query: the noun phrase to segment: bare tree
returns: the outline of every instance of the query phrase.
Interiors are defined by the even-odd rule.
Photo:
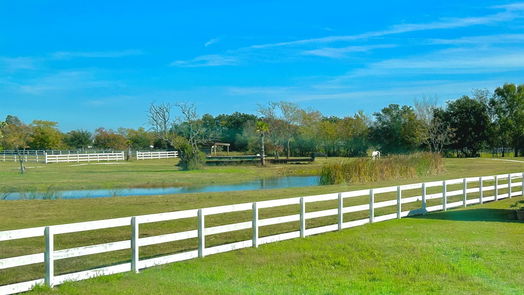
[[[300,114],[299,113],[300,110],[296,104],[285,102],[270,102],[266,105],[258,105],[258,112],[263,116],[265,121],[271,126],[271,130],[267,131],[266,135],[271,143],[272,143],[276,158],[279,158],[279,152],[284,150],[284,146],[287,142],[287,157],[290,158],[290,143],[293,139],[296,126],[295,124],[299,121]]]
[[[202,123],[198,116],[196,106],[191,103],[177,103],[176,106],[182,114],[184,123],[188,124],[187,125],[187,134],[188,140],[192,147],[196,150],[199,144],[203,143],[205,141],[204,136],[205,138],[205,131],[202,125]]]
[[[152,127],[153,130],[157,135],[166,145],[170,143],[173,124],[171,117],[172,106],[168,103],[162,103],[158,104],[152,103],[149,108],[148,115],[149,123]]]
[[[434,111],[437,107],[438,98],[436,97],[423,97],[420,99],[415,99],[414,103],[414,107],[415,113],[420,120],[427,126],[430,125],[432,120],[434,116]]]
[[[453,130],[438,116],[434,116],[428,126],[427,131],[427,136],[424,141],[429,145],[431,151],[437,153],[441,153],[445,145],[450,143],[453,134]]]
[[[423,142],[429,147],[432,152],[441,153],[445,145],[449,144],[453,133],[451,128],[444,122],[440,116],[436,116],[436,113],[439,109],[437,105],[438,97],[424,97],[420,100],[416,99],[414,105],[415,112],[419,120],[423,121],[424,131]]]

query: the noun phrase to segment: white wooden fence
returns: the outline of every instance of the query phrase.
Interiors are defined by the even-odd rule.
[[[38,284],[53,286],[69,281],[76,281],[98,276],[132,271],[137,272],[141,269],[163,264],[186,260],[248,247],[257,247],[264,244],[349,228],[366,224],[442,210],[504,199],[509,197],[522,195],[524,172],[500,175],[466,178],[370,189],[346,192],[238,204],[165,213],[111,219],[6,231],[0,232],[0,242],[35,237],[43,237],[45,242],[45,252],[36,254],[0,259],[0,270],[44,262],[45,268],[44,278],[23,282],[0,286],[0,294],[9,294],[26,291]],[[130,249],[131,262],[66,274],[55,275],[54,266],[56,260],[121,250]],[[55,250],[54,237],[58,235],[119,227],[129,226],[131,239],[127,240],[74,248]],[[160,222],[188,218],[197,217],[198,221],[197,229],[187,231],[139,238],[140,224]],[[198,238],[198,249],[154,258],[139,260],[139,249],[146,246],[189,239]],[[206,236],[242,230],[252,229],[252,239],[206,248]],[[209,227],[205,225],[206,216],[235,212],[252,211],[252,220],[238,223]],[[295,231],[262,237],[258,236],[260,227],[297,221],[300,223],[299,229]],[[259,209],[279,207],[288,205],[299,205],[299,212],[292,215],[259,219]],[[337,216],[337,223],[329,225],[311,228],[306,228],[306,220],[328,216]],[[306,211],[307,204],[338,199],[336,208],[311,212]],[[365,204],[344,207],[344,200],[362,196],[369,201]],[[345,214],[364,211],[369,213],[367,218],[349,221],[345,221]],[[374,209],[396,206],[395,213],[377,216]],[[376,203],[375,199],[378,195],[396,193],[396,198]],[[414,210],[403,210],[402,205],[421,201],[421,207]],[[439,205],[427,206],[427,200],[441,201]],[[448,192],[448,186],[460,185],[461,189]],[[418,195],[410,197],[403,197],[403,192],[414,192]],[[460,196],[460,201],[448,202],[448,198]],[[439,189],[437,193],[428,193],[428,188]],[[479,194],[476,198],[468,198],[468,194]],[[490,196],[484,194],[490,191],[494,193]],[[500,184],[499,180],[505,180],[506,184]],[[515,186],[521,190],[514,191]],[[475,187],[468,188],[473,183]],[[506,193],[499,192],[506,189]]]
[[[156,159],[178,158],[178,152],[176,151],[161,151],[147,152],[143,152],[137,151],[136,154],[136,158],[137,160]]]
[[[11,161],[17,162],[21,159],[25,162],[44,162],[45,160],[45,155],[44,151],[39,151],[34,150],[30,151],[21,151],[19,155],[16,151],[4,151],[0,152],[0,161],[7,162]]]
[[[89,162],[112,161],[121,161],[125,160],[124,152],[118,152],[114,153],[96,153],[74,154],[58,154],[54,155],[46,154],[45,157],[45,163],[75,162]]]

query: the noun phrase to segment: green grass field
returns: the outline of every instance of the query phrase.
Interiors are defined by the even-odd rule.
[[[73,189],[122,188],[137,187],[163,187],[237,183],[262,178],[287,175],[306,175],[319,174],[320,166],[327,161],[333,161],[337,158],[326,159],[321,157],[315,163],[308,165],[270,165],[266,167],[248,166],[210,166],[201,170],[189,171],[182,171],[177,165],[178,159],[153,160],[94,163],[60,163],[48,164],[27,162],[27,173],[20,176],[18,164],[13,162],[0,162],[0,192],[29,191],[47,191]]]
[[[268,190],[216,193],[203,193],[140,197],[119,197],[95,199],[63,200],[34,200],[0,201],[0,230],[17,229],[31,227],[166,212],[222,205],[353,190],[417,182],[524,171],[524,163],[481,159],[445,159],[445,172],[437,176],[353,185],[336,185]],[[218,182],[278,175],[282,173],[306,173],[318,168],[321,164],[290,166],[273,166],[265,168],[244,166],[238,167],[212,167],[189,173],[177,170],[170,161],[144,162],[120,165],[50,166],[31,170],[24,176],[17,175],[15,166],[3,170],[2,186],[19,177],[18,185],[25,186],[27,181],[30,185],[47,185],[60,178],[70,188],[82,188],[85,183],[91,183],[91,179],[98,179],[103,183],[118,183],[125,186],[130,184],[129,179],[149,182],[140,175],[157,168],[159,178],[178,179],[183,175],[188,183]],[[56,250],[129,239],[129,228],[115,228],[74,234],[61,235],[56,238]],[[129,250],[119,251],[57,261],[55,270],[59,274],[129,261]],[[0,258],[43,252],[42,237],[0,243]],[[196,228],[196,218],[165,222],[141,226],[141,237],[172,233]],[[43,277],[43,264],[37,264],[0,271],[0,285]],[[194,248],[197,243],[195,239],[144,247],[141,251],[141,259],[182,251]],[[249,220],[252,216],[249,211],[219,215],[205,220],[208,227]],[[208,247],[225,243],[249,239],[251,234],[249,230],[211,236],[207,239]],[[297,213],[298,206],[284,206],[260,211],[260,219]],[[262,228],[261,236],[296,230],[299,223],[289,223]],[[326,217],[308,221],[308,228],[335,223],[334,218]],[[321,202],[307,208],[308,212],[337,207],[335,202]],[[367,211],[345,214],[345,221],[366,218]],[[265,287],[247,284],[244,293],[263,293]],[[367,197],[346,199],[345,206],[367,203]],[[203,293],[215,283],[209,281],[210,286],[202,283],[202,291],[195,285],[192,293]],[[448,226],[442,226],[448,236],[463,235],[460,231],[453,230]],[[377,215],[394,212],[395,207],[376,210]],[[299,293],[304,293],[304,286],[290,284],[285,291],[296,287]],[[512,238],[502,235],[497,238],[506,243],[512,243]],[[383,194],[377,201],[395,198],[393,194]],[[405,209],[419,208],[421,204],[411,203]],[[449,202],[458,201],[460,197],[450,198]],[[311,285],[312,293],[319,288]],[[296,255],[291,250],[290,259]],[[227,171],[222,175],[216,171]],[[369,257],[380,260],[380,256]],[[223,175],[230,175],[225,181]],[[421,236],[414,231],[413,236]],[[228,293],[227,289],[220,293]]]
[[[342,158],[317,158],[314,163],[306,165],[271,165],[267,167],[247,166],[229,166],[207,167],[201,170],[191,171],[182,171],[176,166],[178,159],[111,162],[107,163],[79,163],[61,163],[57,164],[27,163],[27,174],[19,175],[17,162],[0,162],[0,194],[4,193],[22,191],[52,191],[72,189],[102,189],[142,187],[163,187],[238,183],[263,178],[287,175],[319,175],[323,164],[346,160]],[[524,158],[507,158],[513,161],[487,159],[445,159],[445,167],[447,171],[441,175],[448,178],[459,177],[466,175],[483,175],[492,173],[515,172],[519,169],[524,170]],[[516,160],[521,162],[511,162]]]
[[[512,203],[524,198],[520,197],[468,208],[367,225],[338,232],[264,245],[257,249],[250,248],[189,261],[176,263],[144,270],[139,274],[126,273],[62,285],[52,290],[41,288],[34,289],[33,294],[524,294],[524,224],[513,219]]]

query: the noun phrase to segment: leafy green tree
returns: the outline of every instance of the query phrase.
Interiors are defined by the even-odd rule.
[[[262,116],[262,120],[272,127],[264,134],[264,139],[267,140],[265,147],[269,154],[272,151],[277,159],[279,157],[281,152],[283,152],[286,140],[291,137],[287,132],[287,125],[285,121],[281,117],[279,113],[279,103],[271,102],[266,105],[258,105],[258,111]]]
[[[92,133],[86,130],[79,129],[77,130],[73,130],[67,133],[65,136],[64,140],[67,145],[72,148],[79,149],[84,149],[93,144]]]
[[[103,128],[98,128],[95,133],[94,138],[94,146],[104,149],[122,150],[126,150],[128,148],[129,144],[128,140],[122,135],[114,132],[113,130],[107,130]]]
[[[338,148],[340,144],[340,136],[337,129],[338,124],[341,120],[335,117],[330,117],[328,118],[324,118],[320,121],[319,126],[318,139],[320,140],[322,149],[323,152],[330,156],[336,156]]]
[[[265,138],[266,134],[270,132],[269,124],[264,121],[260,120],[256,122],[256,131],[260,136],[260,145],[261,155],[260,153],[261,159],[261,165],[265,167]]]
[[[371,136],[374,142],[379,146],[381,151],[385,153],[402,153],[415,151],[421,145],[423,138],[423,123],[417,117],[412,107],[408,106],[400,106],[396,104],[390,104],[389,106],[382,109],[381,112],[375,113],[374,112],[375,120],[372,130]]]
[[[443,120],[453,131],[453,138],[451,142],[450,147],[456,150],[460,156],[471,157],[478,156],[480,151],[485,144],[487,139],[489,126],[490,122],[486,105],[481,101],[464,96],[459,99],[447,102],[447,107],[441,116]]]
[[[3,139],[3,131],[2,131],[5,126],[7,126],[7,123],[2,121],[0,121],[0,151],[4,149],[3,142],[2,143]]]
[[[41,120],[34,120],[32,123],[32,137],[29,143],[30,148],[39,150],[60,149],[64,147],[63,138],[63,134],[59,131],[57,127],[58,123],[56,122]]]
[[[302,110],[299,114],[299,120],[295,146],[301,149],[297,152],[301,155],[310,155],[314,153],[319,151],[322,145],[320,138],[322,115],[319,111],[311,110]]]
[[[18,117],[11,115],[7,115],[5,121],[5,123],[10,125],[19,126],[23,125],[23,123]]]
[[[155,135],[141,127],[136,129],[123,128],[119,129],[119,134],[123,135],[128,141],[130,148],[137,150],[150,149],[150,146],[153,145],[155,139]]]
[[[337,133],[340,137],[340,141],[344,150],[340,155],[349,156],[365,156],[369,147],[369,120],[363,112],[359,112],[352,117],[346,117],[339,121],[337,125]]]
[[[0,145],[7,149],[11,149],[16,150],[18,156],[20,168],[20,173],[23,174],[25,173],[25,169],[24,160],[22,156],[22,151],[29,147],[29,143],[31,140],[31,127],[25,124],[15,116],[8,115],[5,122],[6,123],[2,124],[1,131],[2,136],[0,137],[1,143]]]
[[[515,155],[517,157],[524,147],[524,84],[518,86],[514,84],[506,84],[501,87],[496,88],[494,92],[494,96],[490,101],[490,105],[494,110],[496,126],[496,131],[495,133],[499,142],[499,146],[504,147],[511,145],[514,147]]]

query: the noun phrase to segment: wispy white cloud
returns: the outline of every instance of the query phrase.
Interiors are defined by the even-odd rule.
[[[288,51],[277,53],[281,61],[286,56],[306,55],[313,56],[319,56],[331,58],[344,58],[348,53],[355,52],[362,52],[380,48],[392,47],[396,45],[358,45],[342,47],[333,47],[317,48],[323,44],[339,42],[354,42],[358,41],[366,42],[370,39],[413,32],[450,29],[461,28],[482,25],[489,25],[516,20],[524,17],[524,10],[520,9],[524,3],[512,3],[514,4],[492,7],[491,9],[503,10],[499,12],[481,16],[454,18],[442,18],[436,21],[424,23],[410,23],[393,25],[386,29],[382,30],[366,32],[360,34],[331,36],[261,44],[257,44],[229,50],[222,54],[202,55],[189,60],[181,60],[170,63],[171,66],[201,67],[210,66],[235,65],[240,64],[240,60],[253,59],[271,61],[271,58],[266,58],[268,55],[275,56],[275,52],[267,50],[273,49],[276,50],[283,47],[288,47]],[[215,39],[212,39],[205,43],[209,45],[213,44]],[[434,40],[430,42],[440,42]],[[446,41],[439,41],[443,43]]]
[[[216,37],[217,38],[213,38],[204,43],[204,47],[207,47],[217,43],[220,41],[220,38]]]
[[[487,45],[507,43],[524,43],[524,34],[498,34],[496,35],[474,36],[468,36],[459,38],[451,39],[433,39],[429,40],[429,44],[454,45]]]
[[[29,57],[0,57],[0,70],[8,71],[9,72],[21,70],[30,70],[35,68],[36,66],[37,61],[35,58]]]
[[[389,29],[369,32],[353,35],[349,35],[331,36],[282,42],[261,44],[249,46],[249,48],[258,49],[277,47],[305,45],[312,44],[328,43],[346,41],[363,40],[376,37],[420,31],[436,30],[441,29],[450,29],[480,25],[485,25],[512,20],[523,17],[518,8],[524,3],[511,6],[501,6],[496,8],[504,9],[503,12],[477,17],[451,18],[444,18],[436,22],[422,23],[402,24],[392,25]]]
[[[171,63],[170,66],[179,67],[211,67],[218,66],[235,65],[238,63],[238,59],[234,56],[218,55],[204,55],[188,60],[178,60]]]
[[[390,48],[398,46],[394,44],[380,44],[378,45],[351,46],[336,48],[331,47],[315,49],[303,51],[302,54],[306,55],[310,55],[323,57],[334,58],[342,58],[347,57],[348,53],[363,52],[368,52],[377,49]]]
[[[118,95],[114,96],[110,96],[94,98],[95,99],[89,99],[84,102],[84,105],[92,107],[102,107],[112,105],[117,105],[125,103],[134,102],[145,99],[140,97],[128,95]]]
[[[374,100],[383,100],[396,101],[408,98],[414,99],[418,97],[431,96],[437,96],[445,99],[455,98],[462,95],[467,95],[471,90],[475,89],[494,88],[501,85],[506,81],[503,79],[485,79],[476,81],[450,80],[435,80],[406,82],[406,81],[384,86],[379,88],[367,89],[362,88],[352,89],[351,88],[330,90],[298,87],[230,87],[225,90],[231,95],[244,96],[248,95],[259,98],[275,97],[282,100],[297,102],[311,102],[329,100],[346,100],[358,102],[366,101],[368,104]]]
[[[72,91],[84,90],[93,88],[114,87],[120,86],[119,82],[103,80],[96,77],[95,73],[88,71],[64,71],[41,77],[27,81],[28,82],[19,83],[18,88],[18,92],[35,95],[40,95],[53,92]]]
[[[371,64],[365,68],[356,70],[343,77],[347,79],[357,77],[383,75],[416,74],[470,74],[490,72],[503,72],[515,70],[520,70],[524,68],[524,51],[517,52],[500,50],[496,49],[480,50],[475,47],[470,49],[442,50],[418,57],[411,57],[399,59],[391,59]]]
[[[83,58],[118,58],[122,57],[142,55],[143,51],[135,49],[125,49],[127,50],[113,51],[87,51],[83,52],[71,51],[63,51],[52,53],[52,57],[56,59],[60,59]]]
[[[66,51],[60,51],[45,55],[38,56],[0,57],[0,71],[13,72],[23,70],[38,70],[50,62],[62,60],[68,60],[76,58],[118,58],[130,56],[142,55],[143,51],[135,49],[126,49],[128,50],[114,51],[88,51],[84,52]]]
[[[517,11],[524,10],[524,2],[518,2],[516,3],[512,3],[501,5],[494,6],[494,8],[504,9],[506,10],[513,11]]]

